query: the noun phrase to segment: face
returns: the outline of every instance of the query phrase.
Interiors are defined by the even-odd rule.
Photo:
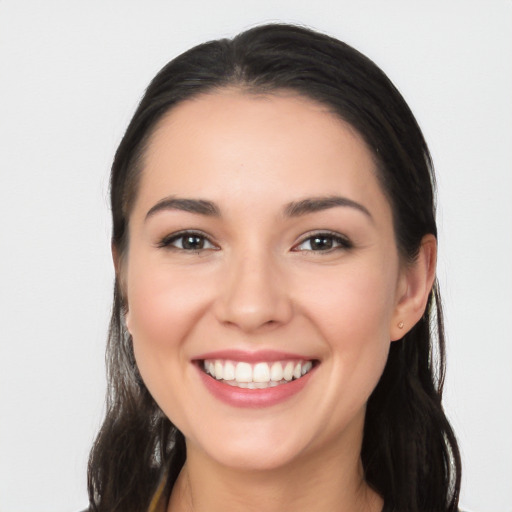
[[[129,247],[120,272],[128,304],[127,325],[132,335],[137,363],[145,383],[162,410],[186,436],[187,450],[229,467],[269,469],[360,444],[366,403],[383,371],[406,284],[395,242],[390,206],[378,183],[371,154],[357,133],[323,107],[307,99],[289,95],[256,96],[234,91],[224,91],[180,103],[160,123],[147,149],[138,195],[129,220]]]

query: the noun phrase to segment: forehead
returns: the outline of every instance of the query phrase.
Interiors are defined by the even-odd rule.
[[[247,206],[252,196],[280,202],[293,201],[299,197],[332,194],[353,195],[356,200],[369,193],[382,195],[375,173],[376,166],[372,155],[362,138],[352,127],[319,103],[295,94],[287,93],[256,95],[237,90],[223,90],[215,93],[202,95],[178,104],[161,120],[150,139],[144,159],[139,198],[148,204],[170,194],[219,200],[244,194]]]

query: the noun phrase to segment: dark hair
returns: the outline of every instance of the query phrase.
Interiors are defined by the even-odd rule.
[[[224,39],[202,44],[177,57],[163,68],[151,82],[134,115],[116,153],[111,173],[111,202],[113,221],[112,245],[122,260],[128,241],[127,222],[135,199],[147,143],[161,117],[181,101],[225,87],[236,87],[250,94],[289,90],[321,103],[356,129],[366,142],[376,161],[381,185],[391,204],[397,245],[403,259],[415,260],[424,234],[436,234],[435,211],[435,180],[429,151],[417,122],[401,95],[382,71],[369,59],[343,42],[302,27],[271,23],[251,29],[230,40]],[[367,405],[361,456],[367,482],[383,497],[387,512],[457,511],[461,472],[460,457],[455,437],[441,405],[445,366],[445,347],[441,303],[436,281],[430,294],[427,308],[421,320],[400,340],[392,343],[385,370]],[[124,305],[120,284],[116,278],[107,354],[109,391],[105,419],[90,456],[88,482],[91,509],[100,512],[144,512],[164,467],[169,469],[168,494],[186,458],[184,437],[157,406],[141,379],[135,361],[131,339],[123,323]]]

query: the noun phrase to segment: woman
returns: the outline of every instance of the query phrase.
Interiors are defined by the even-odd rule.
[[[428,149],[416,121],[400,94],[374,63],[342,42],[300,27],[267,24],[233,38],[199,45],[170,62],[151,82],[116,153],[111,176],[113,227],[112,247],[117,276],[108,349],[110,390],[106,418],[89,459],[89,490],[92,511],[266,510],[369,511],[456,511],[460,484],[460,460],[456,440],[441,406],[444,365],[443,319],[434,268],[437,254],[434,194],[434,177]]]

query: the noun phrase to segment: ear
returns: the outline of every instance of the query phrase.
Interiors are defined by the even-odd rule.
[[[116,278],[119,278],[120,264],[120,257],[119,252],[115,244],[112,241],[111,246],[111,251],[115,272]]]
[[[424,313],[430,292],[434,282],[437,257],[437,241],[434,235],[428,234],[423,237],[417,257],[413,262],[405,265],[399,280],[397,302],[390,326],[390,338],[392,342],[400,339],[420,320]]]
[[[126,293],[124,281],[123,277],[122,262],[122,258],[117,247],[112,242],[111,247],[112,256],[115,272],[116,280],[116,284],[118,288],[118,291],[121,297],[122,305],[122,311],[124,315],[124,322],[127,329],[130,333],[129,323],[128,304],[126,297]]]

